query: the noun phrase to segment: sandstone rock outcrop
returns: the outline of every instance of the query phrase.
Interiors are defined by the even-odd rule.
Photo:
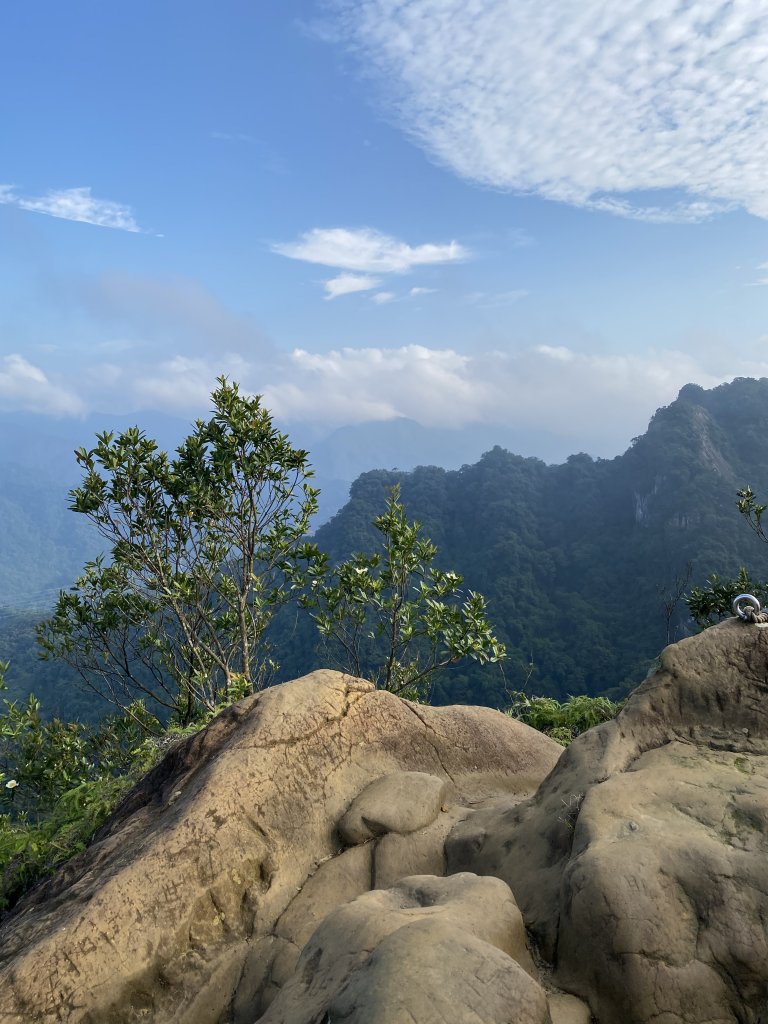
[[[547,996],[532,975],[536,972],[527,949],[521,915],[507,886],[498,879],[459,874],[448,878],[415,875],[386,890],[367,893],[330,914],[305,946],[293,975],[261,1019],[259,1024],[308,1024],[327,1019],[352,1024],[392,1024],[410,1021],[429,1024],[475,1021],[479,1024],[548,1024]]]
[[[546,957],[556,963],[555,981],[588,1000],[599,1024],[754,1024],[768,1019],[768,629],[731,620],[664,650],[659,669],[636,690],[617,719],[590,731],[573,743],[533,799],[525,804],[481,810],[456,825],[446,844],[449,871],[472,871],[506,880]]]
[[[497,712],[482,708],[433,708],[414,705],[341,673],[319,672],[244,700],[219,716],[207,729],[170,752],[130,795],[86,851],[26,899],[0,930],[0,1020],[5,1024],[68,1022],[75,1024],[125,1024],[136,1021],[182,1024],[254,1024],[297,972],[300,954],[314,932],[339,906],[375,888],[390,887],[406,875],[445,874],[444,837],[454,825],[489,797],[517,800],[530,795],[556,762],[562,749],[543,736]],[[439,949],[471,947],[473,956],[503,957],[501,973],[538,993],[538,986],[504,951],[464,926],[452,923],[434,936]],[[372,978],[383,978],[402,951],[398,929],[379,944],[376,964],[366,969]],[[353,1005],[367,1006],[365,994],[357,994]]]
[[[658,670],[636,690],[617,719],[582,735],[565,751],[539,734],[490,709],[419,707],[340,673],[319,672],[239,703],[171,752],[118,809],[88,850],[28,897],[0,930],[0,1021],[4,1024],[123,1024],[149,1020],[164,1024],[607,1024],[766,1024],[768,1008],[768,628],[732,620],[664,650]]]

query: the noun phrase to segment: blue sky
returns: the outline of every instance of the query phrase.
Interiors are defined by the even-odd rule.
[[[321,432],[343,425],[408,416],[430,426],[500,425],[528,435],[539,427],[594,455],[616,455],[686,381],[711,386],[737,376],[768,376],[766,297],[768,281],[768,14],[757,0],[646,0],[617,4],[602,0],[279,0],[258,3],[44,1],[6,6],[0,43],[0,411],[24,410],[73,420],[92,412],[204,414],[215,377],[224,372],[263,397],[282,422]]]

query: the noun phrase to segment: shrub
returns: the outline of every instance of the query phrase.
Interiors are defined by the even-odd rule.
[[[570,696],[567,701],[560,703],[555,698],[530,696],[520,691],[512,693],[513,701],[510,707],[506,710],[507,714],[544,733],[564,746],[569,745],[575,737],[596,725],[614,718],[623,706],[624,702],[615,702],[605,697],[591,697],[586,695]]]

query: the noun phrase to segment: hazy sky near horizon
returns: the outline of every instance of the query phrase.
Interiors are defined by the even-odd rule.
[[[755,0],[416,0],[114,1],[33,2],[5,6],[0,44],[0,411],[20,409],[73,419],[93,411],[161,410],[184,417],[205,414],[215,377],[223,372],[259,394],[282,422],[318,429],[407,415],[430,427],[487,423],[563,436],[596,455],[615,455],[687,381],[709,387],[738,376],[768,376],[768,8]]]

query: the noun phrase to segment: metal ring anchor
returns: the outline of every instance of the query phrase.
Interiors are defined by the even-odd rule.
[[[755,615],[761,612],[761,608],[760,603],[756,597],[750,594],[744,593],[736,596],[732,603],[732,609],[734,614],[744,621],[747,621],[748,616],[741,603],[744,602],[750,604],[754,610]]]

